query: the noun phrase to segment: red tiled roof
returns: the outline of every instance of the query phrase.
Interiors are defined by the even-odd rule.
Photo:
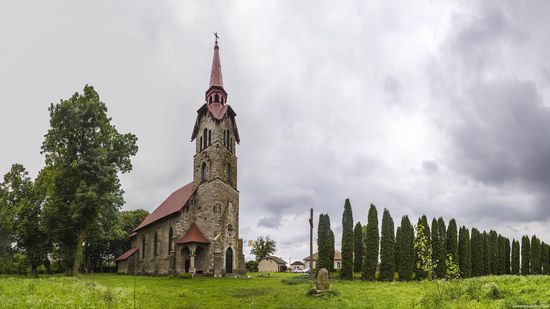
[[[228,107],[228,105],[224,105],[220,103],[216,102],[215,102],[207,105],[209,111],[214,118],[218,120],[222,120],[224,117],[227,111]]]
[[[129,236],[129,238],[131,238],[137,235],[137,233],[136,232],[132,232]]]
[[[194,191],[193,186],[193,182],[190,183],[173,192],[169,197],[148,216],[143,220],[139,226],[135,228],[133,232],[135,232],[144,227],[150,224],[175,213],[182,210]]]
[[[191,226],[186,233],[181,239],[176,242],[177,244],[194,243],[204,243],[208,244],[210,243],[200,230],[197,225],[193,222]]]
[[[122,255],[115,259],[115,261],[119,261],[126,260],[138,251],[138,248],[131,248],[122,254]]]

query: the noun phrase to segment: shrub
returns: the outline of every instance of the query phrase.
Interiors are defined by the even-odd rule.
[[[501,294],[499,290],[498,285],[494,282],[490,282],[485,284],[482,286],[482,291],[484,295],[488,298],[493,299],[497,299],[501,298]]]
[[[191,273],[180,273],[176,275],[177,278],[182,279],[192,279],[193,277]]]

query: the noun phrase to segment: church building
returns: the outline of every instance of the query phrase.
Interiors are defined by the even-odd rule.
[[[239,192],[237,188],[237,167],[236,146],[240,140],[235,118],[236,114],[227,102],[228,95],[224,88],[221,67],[218,42],[216,37],[209,88],[205,94],[205,102],[198,110],[190,141],[195,141],[196,151],[193,160],[193,181],[176,190],[133,230],[131,237],[131,248],[116,259],[119,273],[144,274],[165,274],[186,273],[219,276],[235,274],[244,274],[245,268],[242,239],[239,239]]]

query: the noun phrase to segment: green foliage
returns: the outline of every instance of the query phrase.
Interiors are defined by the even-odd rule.
[[[342,218],[342,243],[341,241],[342,266],[340,272],[340,278],[346,280],[353,280],[353,262],[354,240],[353,221],[353,217],[351,205],[349,199],[345,200],[344,210]]]
[[[320,214],[319,218],[317,243],[318,249],[318,256],[315,267],[317,271],[323,268],[328,269],[326,270],[331,271],[333,267],[334,251],[334,240],[332,232],[330,228],[330,219],[328,214]]]
[[[364,247],[362,226],[360,222],[357,222],[354,229],[354,272],[360,272],[363,264]]]
[[[437,266],[438,261],[433,259],[433,255],[432,246],[430,246],[426,230],[423,224],[421,223],[416,226],[416,233],[414,241],[414,247],[417,257],[416,267],[422,271],[427,276],[422,279],[433,279],[435,275],[435,270]]]
[[[435,255],[436,251],[434,249],[434,254],[440,262],[436,270],[437,274],[439,278],[444,278],[446,274],[446,266],[445,262],[447,255],[447,231],[445,223],[442,217],[440,217],[437,222],[438,232],[437,230],[438,236],[438,243],[434,242],[433,245],[437,245],[438,249]]]
[[[453,256],[453,255],[449,253],[446,260],[445,259],[446,269],[446,273],[445,277],[447,280],[458,279],[460,278],[460,270],[458,264],[454,261]]]
[[[472,258],[470,242],[469,232],[467,228],[464,226],[459,229],[459,242],[458,246],[459,250],[459,265],[461,277],[466,278],[471,277],[472,269]]]
[[[426,215],[422,215],[419,219],[417,225],[415,226],[420,226],[420,224],[423,228],[424,235],[426,236],[428,245],[429,246],[431,247],[431,238],[430,240],[431,235],[427,217]],[[421,269],[417,267],[418,263],[418,259],[419,253],[415,246],[414,263],[415,267],[414,268],[415,275],[415,279],[420,280],[426,279],[428,275],[428,274]]]
[[[130,158],[137,153],[136,137],[132,134],[120,134],[111,123],[106,107],[93,87],[86,85],[82,94],[76,93],[69,99],[50,106],[50,127],[42,146],[42,153],[45,154],[47,167],[50,171],[51,186],[49,186],[47,202],[44,209],[49,232],[58,248],[67,268],[71,267],[73,275],[79,272],[84,242],[92,229],[97,228],[101,217],[115,212],[123,203],[122,190],[118,175],[132,170]]]
[[[489,240],[489,234],[486,233],[488,232],[483,231],[483,274],[486,275],[490,275],[491,273],[491,244]]]
[[[542,242],[541,247],[541,264],[542,266],[543,274],[548,275],[550,274],[550,249],[547,243]]]
[[[414,231],[409,219],[406,215],[402,217],[400,228],[400,239],[397,240],[397,244],[400,248],[400,257],[397,263],[397,268],[399,275],[399,279],[402,281],[407,281],[411,280],[414,269],[414,256],[415,252],[414,247]]]
[[[248,273],[249,272],[256,272],[258,271],[258,267],[259,263],[257,260],[250,260],[245,263],[245,267]]]
[[[529,236],[525,235],[522,237],[521,252],[521,273],[522,275],[526,275],[530,273],[530,252],[531,252]]]
[[[531,274],[532,274],[536,275],[541,274],[541,244],[539,239],[534,235],[533,235],[531,239],[531,249],[530,258]]]
[[[180,273],[176,275],[177,278],[182,279],[192,279],[193,277],[194,276],[190,273]]]
[[[369,209],[366,229],[365,250],[365,255],[363,264],[362,269],[362,280],[374,280],[375,278],[377,262],[378,262],[379,246],[379,237],[378,220],[377,211],[375,205],[371,204]]]
[[[329,224],[328,247],[330,251],[329,250],[328,259],[328,264],[329,268],[326,269],[330,272],[335,272],[334,264],[335,248],[335,237],[333,232],[330,228],[330,220],[327,215],[328,221],[329,219]]]
[[[498,264],[498,235],[495,230],[491,230],[489,233],[490,255],[490,274],[496,275],[499,271],[498,270],[499,265]]]
[[[395,250],[394,227],[394,223],[390,213],[387,209],[384,209],[382,221],[382,229],[380,245],[380,280],[385,281],[393,281],[394,277],[395,267]]]
[[[258,262],[268,255],[273,254],[276,250],[276,241],[274,240],[268,235],[269,236],[261,236],[257,237],[256,241],[253,242],[253,247],[251,251],[251,254],[255,255]]]
[[[454,262],[458,263],[459,259],[458,236],[457,225],[455,220],[454,218],[449,221],[449,223],[446,236],[446,245],[447,249],[446,251],[447,255],[451,254]]]
[[[478,276],[482,276],[484,273],[484,251],[483,253],[484,244],[482,235],[477,228],[472,228],[471,235],[471,273],[474,277]]]
[[[512,258],[511,265],[511,274],[515,275],[519,275],[520,265],[520,249],[519,242],[514,239],[512,242],[512,253],[511,260]]]

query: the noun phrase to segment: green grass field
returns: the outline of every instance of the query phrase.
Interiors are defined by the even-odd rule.
[[[134,308],[134,295],[137,308],[409,308],[413,307],[426,308],[512,308],[520,306],[538,306],[546,309],[550,304],[550,276],[493,276],[449,282],[439,281],[440,295],[435,282],[394,282],[390,283],[332,280],[333,295],[314,297],[305,295],[315,286],[311,280],[304,279],[292,274],[273,274],[269,277],[259,277],[257,273],[252,273],[249,278],[203,278],[185,279],[161,277],[149,277],[109,274],[85,275],[76,278],[60,276],[43,276],[37,279],[5,276],[0,277],[0,308],[121,308]]]

